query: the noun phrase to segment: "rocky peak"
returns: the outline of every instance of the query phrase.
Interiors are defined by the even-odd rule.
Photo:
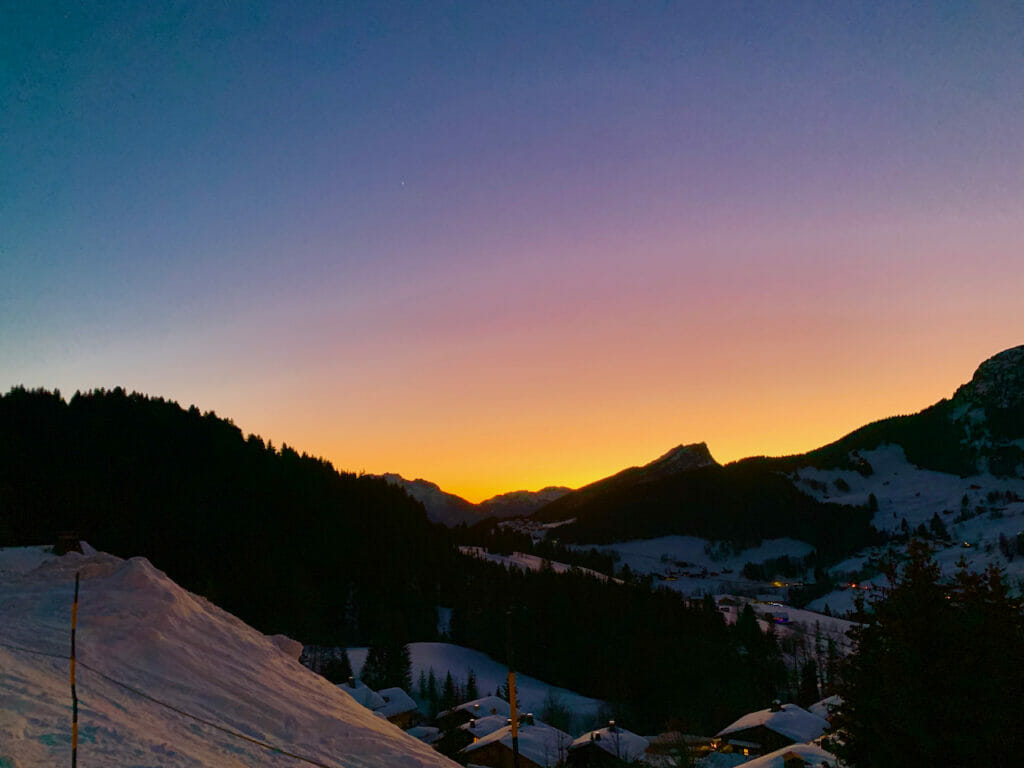
[[[711,455],[705,442],[684,445],[679,445],[644,467],[648,471],[652,470],[659,475],[688,471],[718,464]]]
[[[976,371],[971,381],[958,389],[953,398],[955,402],[964,403],[998,409],[1016,408],[1024,405],[1024,344],[1004,351],[983,362]]]

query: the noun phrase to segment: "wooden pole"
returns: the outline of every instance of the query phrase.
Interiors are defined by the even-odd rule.
[[[519,768],[518,717],[515,681],[512,650],[512,613],[511,608],[507,613],[507,640],[508,646],[507,650],[509,671],[508,676],[508,690],[510,702],[510,712],[513,758],[513,768]]]
[[[70,673],[70,683],[73,709],[72,714],[72,741],[71,764],[72,768],[76,768],[77,764],[78,729],[78,702],[76,690],[76,631],[79,591],[80,574],[76,571],[74,598],[72,609],[71,628]]]

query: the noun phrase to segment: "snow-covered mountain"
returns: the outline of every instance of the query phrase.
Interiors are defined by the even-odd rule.
[[[268,638],[201,597],[186,592],[142,557],[125,561],[106,554],[50,556],[38,550],[0,550],[0,767],[39,768],[67,765],[70,753],[71,711],[68,678],[69,628],[75,572],[82,574],[77,635],[79,718],[79,764],[103,768],[159,765],[165,768],[295,766],[304,763],[255,743],[263,743],[326,766],[427,768],[456,765],[355,702],[349,695],[298,663],[300,644],[280,636]],[[207,722],[192,719],[119,686],[118,682]]]
[[[408,495],[423,505],[431,522],[442,523],[450,528],[463,523],[473,524],[482,518],[475,505],[457,495],[445,492],[435,483],[422,479],[409,480],[397,474],[387,473],[381,476],[389,483],[405,489]]]
[[[525,516],[529,515],[541,507],[569,493],[572,489],[562,486],[549,486],[537,491],[516,491],[500,494],[484,501],[479,504],[478,508],[483,516],[487,516],[502,518]]]
[[[537,491],[514,491],[497,495],[478,504],[474,504],[456,495],[444,491],[435,483],[422,479],[409,480],[397,474],[388,473],[381,476],[390,484],[404,488],[411,497],[423,504],[428,516],[432,521],[453,527],[462,523],[472,524],[488,517],[504,518],[528,515],[548,503],[568,493],[571,489],[564,487],[550,486]]]

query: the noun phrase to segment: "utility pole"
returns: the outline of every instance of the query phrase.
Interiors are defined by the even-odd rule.
[[[507,685],[509,694],[513,760],[513,768],[519,768],[518,721],[518,715],[516,697],[515,677],[513,661],[512,626],[512,612],[511,608],[506,612],[507,624],[507,651],[509,672]]]
[[[72,768],[76,768],[77,764],[78,729],[78,701],[76,689],[76,630],[78,606],[80,573],[76,571],[75,578],[74,599],[72,607],[71,630],[70,667],[69,671],[72,702],[72,723],[71,764]]]

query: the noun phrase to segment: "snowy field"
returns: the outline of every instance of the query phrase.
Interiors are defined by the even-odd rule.
[[[531,571],[538,572],[543,568],[545,560],[538,556],[520,552],[514,552],[509,556],[491,553],[481,546],[459,546],[461,553],[475,558],[502,565],[508,568],[516,567],[524,571]],[[573,569],[603,581],[608,581],[609,577],[605,574],[587,568],[577,567],[556,561],[549,560],[548,563],[555,573],[566,573]]]
[[[414,689],[421,671],[427,675],[432,668],[440,685],[449,671],[457,682],[465,683],[471,669],[475,674],[480,696],[491,694],[506,683],[507,667],[481,652],[449,643],[425,642],[410,644]],[[549,691],[572,713],[574,730],[582,731],[599,722],[598,715],[605,703],[563,688],[558,688],[526,675],[516,673],[516,683],[520,711],[540,714]],[[348,653],[353,670],[361,670],[367,654],[367,648],[349,648]]]
[[[965,478],[918,468],[908,462],[900,446],[888,445],[858,454],[872,465],[874,473],[866,478],[855,471],[802,469],[793,477],[801,491],[820,499],[840,503],[865,504],[870,494],[875,494],[879,507],[872,523],[881,530],[898,531],[904,518],[912,530],[923,524],[927,527],[936,513],[949,533],[952,543],[948,545],[933,544],[938,547],[934,557],[947,578],[952,577],[962,557],[972,570],[981,571],[991,563],[1002,569],[1011,588],[1020,593],[1024,579],[1024,556],[1017,555],[1010,561],[998,548],[1000,534],[1013,541],[1024,528],[1024,501],[1015,501],[1014,497],[1024,498],[1024,479],[978,475]],[[868,600],[880,594],[887,581],[881,574],[857,581],[858,589],[846,588],[834,591],[810,603],[807,608],[841,614],[853,610],[855,597],[862,595]],[[885,555],[886,547],[861,552],[831,568],[832,575],[841,580],[865,567],[870,559]],[[955,523],[965,509],[974,516]],[[837,480],[850,490],[836,488]],[[1005,499],[1008,491],[1012,500]]]
[[[78,631],[79,764],[93,768],[238,768],[257,766],[292,768],[303,763],[255,744],[260,741],[328,766],[351,768],[454,766],[448,759],[357,704],[350,696],[298,663],[299,644],[284,638],[268,638],[204,599],[184,591],[142,557],[126,561],[104,554],[53,557],[36,547],[30,550],[0,549],[0,698],[0,765],[4,768],[48,768],[70,764],[69,628],[75,571],[82,573]],[[208,722],[193,720],[131,692],[100,675],[105,675]],[[11,646],[47,654],[28,653]]]

